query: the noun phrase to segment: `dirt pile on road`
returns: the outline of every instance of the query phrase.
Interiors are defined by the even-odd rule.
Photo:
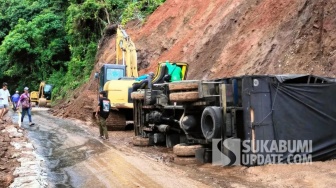
[[[274,74],[303,73],[327,76],[335,76],[336,72],[336,40],[336,16],[336,0],[327,1],[323,0],[300,0],[296,1],[286,0],[260,0],[242,1],[214,0],[210,1],[196,0],[168,0],[147,19],[145,24],[141,25],[136,22],[129,24],[126,29],[137,47],[140,73],[155,71],[158,62],[167,60],[176,61],[184,61],[189,63],[188,79],[207,79],[249,74]],[[105,36],[101,39],[96,59],[96,63],[89,82],[72,98],[54,109],[56,115],[67,116],[83,119],[88,115],[84,107],[96,100],[97,84],[93,76],[104,63],[114,63],[115,55],[115,40],[111,32],[106,32]]]
[[[90,88],[90,84],[85,84],[80,88],[78,89],[73,92],[71,97],[49,110],[53,115],[66,118],[70,117],[78,119],[85,121],[92,121],[92,117],[93,107],[98,105],[98,98],[97,91],[94,90],[96,89]],[[97,87],[97,84],[93,82],[92,84],[95,84]]]

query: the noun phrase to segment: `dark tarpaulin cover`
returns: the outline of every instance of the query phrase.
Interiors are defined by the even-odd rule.
[[[301,74],[285,74],[283,75],[277,75],[273,76],[281,83],[288,82],[294,83],[293,82],[299,83],[297,82],[300,81],[306,81],[308,77],[310,81],[314,82],[315,79],[319,79],[320,80],[324,82],[322,83],[329,82],[336,82],[336,78],[322,77],[313,75]],[[302,83],[304,82],[300,82]]]
[[[272,116],[275,138],[277,140],[312,140],[313,144],[312,145],[313,150],[312,155],[313,160],[326,160],[336,157],[336,83],[333,83],[333,79],[325,78],[329,79],[330,83],[318,84],[294,84],[274,83],[270,83],[271,97],[273,102],[272,107],[273,109]]]
[[[286,75],[277,75],[275,76],[277,80],[281,83],[285,82],[287,80],[291,80],[296,78],[305,77],[303,76],[307,76],[309,75],[301,74],[290,74]]]

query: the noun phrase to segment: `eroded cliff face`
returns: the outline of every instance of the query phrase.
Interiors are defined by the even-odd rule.
[[[170,60],[185,61],[190,64],[189,79],[202,79],[223,77],[246,74],[275,74],[298,73],[308,73],[327,76],[335,76],[336,70],[334,65],[336,44],[335,40],[336,36],[334,31],[336,27],[336,0],[300,0],[296,1],[288,0],[253,0],[249,1],[235,0],[212,0],[208,1],[198,0],[168,0],[151,15],[142,27],[135,26],[127,29],[139,51],[139,65],[141,73],[155,70],[158,61]],[[110,47],[98,58],[98,62],[114,62],[114,48]],[[113,39],[108,44],[114,46]]]
[[[208,79],[235,76],[247,74],[291,74],[304,73],[335,77],[336,71],[336,41],[336,32],[336,0],[251,0],[247,1],[239,0],[168,0],[147,19],[144,25],[134,22],[125,28],[138,49],[138,58],[140,74],[155,70],[158,62],[167,60],[176,61],[184,61],[189,63],[188,79]],[[79,90],[83,92],[76,97],[88,100],[92,100],[87,92],[94,92],[97,86],[93,78],[93,74],[104,63],[115,63],[115,47],[113,35],[107,34],[100,42],[96,63],[89,83]]]

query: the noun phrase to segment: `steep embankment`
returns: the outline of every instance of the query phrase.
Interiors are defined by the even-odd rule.
[[[189,63],[188,79],[205,79],[216,78],[247,74],[275,74],[298,73],[308,73],[326,76],[335,76],[336,70],[336,41],[336,33],[332,31],[336,30],[336,0],[299,0],[295,1],[289,0],[253,0],[249,1],[235,0],[213,0],[209,1],[197,0],[168,0],[151,15],[142,27],[135,22],[126,29],[135,43],[138,50],[140,73],[154,71],[159,60],[184,61]],[[66,108],[67,104],[60,107],[66,110],[61,110],[59,114],[76,117],[84,117],[79,114],[86,114],[78,109],[88,104],[94,99],[93,94],[97,87],[92,74],[90,82],[80,89],[81,93],[76,95],[77,100],[73,99],[76,107]],[[113,36],[107,34],[101,41],[94,71],[98,71],[100,66],[104,63],[113,63],[115,56],[115,46]]]
[[[237,1],[223,0],[204,1],[200,0],[169,0],[151,15],[145,25],[141,28],[136,28],[129,32],[139,50],[140,64],[142,68],[150,65],[145,71],[156,69],[156,62],[167,59],[172,60],[190,62],[189,79],[214,78],[244,74],[256,74],[309,73],[330,76],[334,76],[336,72],[334,64],[336,47],[334,30],[336,26],[336,1],[316,0],[318,1],[304,0],[295,1],[287,0],[276,1],[268,0]],[[99,57],[99,62],[113,62],[113,60],[104,55]],[[113,55],[113,48],[109,48],[105,53]]]

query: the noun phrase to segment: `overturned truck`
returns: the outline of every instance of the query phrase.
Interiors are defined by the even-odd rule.
[[[176,158],[182,165],[197,159],[202,162],[211,162],[215,164],[228,165],[236,164],[253,165],[272,163],[298,163],[330,159],[336,157],[336,79],[309,75],[253,75],[212,80],[188,80],[179,82],[154,84],[152,89],[143,89],[132,93],[134,108],[133,112],[135,136],[133,141],[134,145],[143,146],[158,144],[164,144],[168,147],[174,147],[174,153],[179,157]]]

